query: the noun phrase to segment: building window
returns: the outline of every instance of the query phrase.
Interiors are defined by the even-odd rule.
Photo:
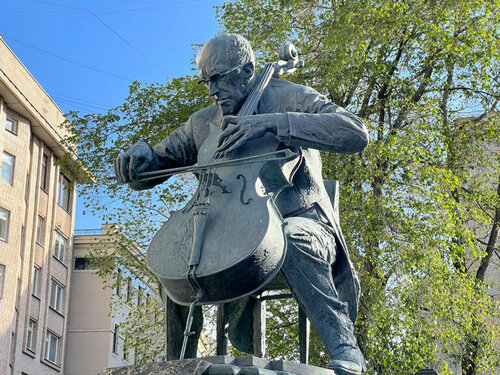
[[[56,335],[49,331],[47,331],[46,337],[45,348],[44,359],[45,359],[57,365],[59,364],[59,355],[60,337],[56,336]]]
[[[55,234],[54,244],[53,255],[55,257],[62,262],[64,261],[64,257],[66,249],[67,241],[60,233],[56,231]]]
[[[124,341],[123,348],[123,360],[128,362],[129,356],[128,349],[126,341]]]
[[[64,288],[57,282],[54,280],[52,280],[51,287],[50,302],[49,306],[55,310],[60,313],[62,313],[63,291]]]
[[[112,347],[112,351],[114,354],[118,354],[118,345],[119,325],[117,324],[114,325],[113,338]]]
[[[142,293],[143,288],[140,286],[138,286],[137,299],[137,306],[142,305],[142,297],[143,291]]]
[[[48,160],[48,156],[45,154],[43,154],[42,157],[41,167],[40,182],[40,187],[45,190],[47,187],[47,173],[48,169],[47,166]]]
[[[127,296],[126,294],[127,301],[128,303],[131,299],[132,295],[132,279],[129,277],[127,281]]]
[[[93,269],[91,265],[90,259],[86,258],[75,258],[75,262],[74,267],[75,270],[88,270]]]
[[[5,273],[5,266],[0,264],[0,299],[2,298],[3,292],[4,277]]]
[[[9,225],[10,216],[10,212],[2,208],[0,208],[0,240],[7,242]]]
[[[3,154],[2,158],[1,179],[7,183],[11,185],[13,184],[14,169],[15,161],[15,157],[12,155],[4,151]]]
[[[12,133],[17,135],[18,127],[18,122],[15,120],[11,118],[7,117],[5,125],[5,129]]]
[[[27,333],[26,346],[27,349],[33,352],[35,352],[36,346],[36,330],[37,326],[35,321],[32,319],[30,319],[28,325]]]
[[[122,271],[121,269],[117,269],[117,278],[116,287],[115,291],[116,295],[120,296],[121,292],[122,273]]]
[[[70,184],[70,180],[61,174],[60,174],[58,182],[57,199],[58,204],[63,207],[66,211],[70,212],[70,195],[71,191]]]
[[[36,242],[40,244],[43,244],[43,238],[44,230],[43,232],[44,222],[44,218],[40,216],[38,216],[38,219],[36,233]]]
[[[33,272],[32,289],[32,294],[35,296],[39,296],[39,284],[40,270],[38,267],[34,266]]]

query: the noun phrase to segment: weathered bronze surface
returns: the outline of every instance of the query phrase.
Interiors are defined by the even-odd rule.
[[[206,42],[196,58],[201,81],[205,82],[216,103],[195,113],[166,139],[153,147],[144,142],[137,143],[115,161],[115,172],[119,181],[139,190],[150,188],[166,179],[167,175],[151,179],[154,172],[198,164],[205,165],[286,148],[297,155],[296,159],[267,161],[251,168],[246,165],[199,170],[199,189],[193,201],[170,219],[182,223],[172,227],[168,223],[152,242],[148,255],[148,263],[161,281],[169,297],[183,305],[195,299],[203,303],[230,301],[263,287],[278,271],[317,329],[333,359],[329,366],[340,374],[361,374],[364,370],[364,360],[353,335],[353,323],[356,318],[359,286],[336,215],[322,177],[320,150],[341,153],[358,153],[368,144],[368,134],[362,121],[311,88],[272,78],[267,67],[260,75],[255,75],[255,58],[247,41],[238,35],[222,34]],[[246,312],[251,308],[248,297],[229,303],[227,311],[233,312],[229,322],[229,339],[238,349],[249,352],[253,351],[248,331],[252,324]],[[169,326],[182,325],[185,318],[185,308],[170,302]],[[169,355],[178,350],[170,337]],[[265,202],[251,219],[258,200]],[[198,310],[194,325],[200,327]],[[292,58],[291,68],[296,69],[296,58]],[[278,70],[286,68],[288,63],[281,64]],[[190,341],[196,343],[197,331]]]

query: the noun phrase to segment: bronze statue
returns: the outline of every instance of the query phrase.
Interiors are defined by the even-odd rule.
[[[238,34],[220,34],[204,44],[196,58],[201,81],[206,84],[216,103],[195,113],[162,142],[152,147],[144,142],[138,142],[115,160],[115,172],[118,180],[138,190],[150,188],[166,180],[157,171],[165,170],[178,171],[179,167],[195,165],[200,185],[194,201],[183,209],[184,227],[178,231],[165,229],[166,236],[156,235],[148,252],[148,262],[166,288],[167,293],[176,303],[187,304],[193,300],[204,303],[234,300],[240,292],[242,296],[260,288],[279,271],[317,329],[333,360],[327,366],[340,374],[362,374],[365,370],[364,358],[358,347],[353,331],[359,295],[359,283],[349,258],[345,242],[323,183],[319,150],[343,153],[361,152],[368,144],[368,135],[361,119],[337,106],[311,88],[269,77],[264,86],[262,77],[266,72],[256,75],[254,54],[248,42]],[[227,241],[239,236],[247,243],[253,241],[242,235],[248,228],[224,231],[237,217],[227,220],[221,208],[214,207],[211,202],[233,199],[239,206],[250,206],[257,197],[270,197],[265,219],[253,220],[264,223],[265,232],[278,232],[276,239],[250,246],[260,250],[250,263],[257,265],[257,277],[248,271],[247,280],[231,288],[216,283],[225,277],[223,272],[208,282],[202,271],[230,255],[231,249],[221,246],[221,253],[214,252],[213,245],[205,244],[215,230],[221,231],[217,238]],[[161,243],[173,241],[180,247],[187,239],[190,255],[176,263],[175,269],[184,267],[185,277],[179,281],[174,277],[165,277],[168,266],[162,265]],[[253,150],[262,161],[255,173],[243,173]],[[230,294],[213,294],[211,286]],[[241,210],[226,209],[234,215]],[[248,351],[243,341],[240,350]],[[231,173],[226,165],[233,163]],[[236,336],[233,345],[240,345]],[[176,306],[170,302],[170,309]]]

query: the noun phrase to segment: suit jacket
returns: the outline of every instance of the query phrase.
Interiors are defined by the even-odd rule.
[[[268,113],[276,113],[277,137],[281,147],[288,147],[301,152],[302,156],[300,166],[293,177],[292,185],[281,192],[276,199],[276,203],[283,217],[295,216],[315,205],[319,206],[329,221],[335,233],[338,247],[336,262],[332,270],[334,282],[341,300],[348,303],[351,320],[355,321],[359,294],[359,282],[350,260],[345,242],[322,179],[322,166],[319,150],[342,153],[352,153],[359,152],[365,148],[368,142],[368,136],[365,126],[359,118],[333,103],[311,88],[282,80],[272,79],[264,92],[258,105],[257,114]],[[153,147],[161,169],[191,165],[197,162],[198,149],[209,134],[222,125],[223,116],[218,106],[214,104],[195,113],[183,124],[160,143]],[[144,182],[142,188],[151,187],[154,183]]]

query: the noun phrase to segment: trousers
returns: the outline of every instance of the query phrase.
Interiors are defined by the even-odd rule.
[[[335,263],[337,246],[335,235],[327,220],[318,207],[314,207],[296,216],[286,218],[284,230],[287,241],[287,252],[280,272],[288,285],[292,294],[305,311],[309,319],[318,332],[329,353],[332,357],[349,347],[358,348],[354,333],[353,323],[349,317],[347,304],[339,299],[332,277],[332,268]],[[238,350],[249,353],[253,352],[252,338],[253,330],[251,314],[254,300],[248,296],[239,300],[225,304],[225,315],[229,317],[228,335],[231,342]],[[178,358],[182,337],[182,332],[187,314],[187,308],[176,304],[167,298],[167,356],[169,360]],[[196,356],[196,346],[202,327],[201,309],[197,306],[193,326],[194,335],[190,337],[186,354],[187,358]]]
[[[332,278],[332,268],[335,263],[337,246],[333,230],[318,209],[312,209],[299,216],[286,219],[285,233],[288,241],[287,252],[281,271],[292,293],[298,302],[303,308],[311,322],[315,327],[332,358],[349,347],[358,348],[354,333],[353,323],[349,317],[347,303],[340,300]]]

